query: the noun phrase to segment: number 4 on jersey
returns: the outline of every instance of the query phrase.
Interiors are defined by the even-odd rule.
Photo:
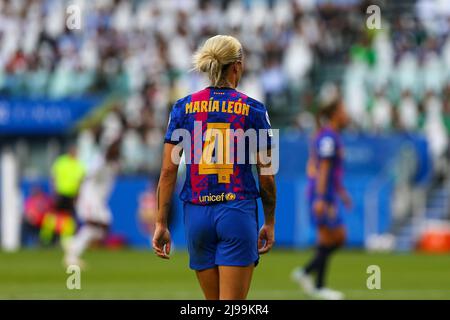
[[[233,164],[228,162],[230,150],[230,139],[229,135],[230,123],[208,123],[205,138],[205,144],[204,142],[202,157],[199,166],[199,174],[218,174],[218,183],[230,183],[230,177],[233,173]],[[213,162],[213,155],[215,151],[215,156]]]

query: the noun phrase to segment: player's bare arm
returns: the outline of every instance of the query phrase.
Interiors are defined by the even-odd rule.
[[[169,259],[171,243],[170,233],[168,229],[167,220],[168,214],[170,209],[171,201],[177,178],[178,164],[173,163],[171,155],[175,148],[179,148],[174,145],[166,142],[164,145],[162,165],[157,191],[157,212],[154,235],[152,245],[156,255],[164,259]]]
[[[259,175],[259,183],[260,193],[263,205],[264,214],[265,220],[264,224],[261,229],[259,235],[258,243],[259,253],[262,254],[267,253],[272,247],[275,241],[274,236],[275,213],[276,201],[276,189],[275,178],[273,174],[266,175],[268,174],[261,175],[261,168],[270,169],[271,165],[270,163],[265,164],[261,161],[259,161],[260,157],[258,155],[258,162],[257,166]],[[270,158],[270,150],[268,150],[268,154]]]
[[[326,207],[326,203],[323,197],[325,194],[327,186],[327,182],[330,171],[331,165],[331,161],[327,159],[324,159],[320,161],[318,170],[317,175],[317,180],[316,193],[318,197],[314,204],[314,212],[318,215],[322,215],[325,211]]]
[[[351,209],[353,205],[352,199],[350,195],[344,186],[340,186],[339,190],[338,188],[338,193],[341,200],[347,209]]]

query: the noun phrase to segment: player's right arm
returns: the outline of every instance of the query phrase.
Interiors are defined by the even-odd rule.
[[[260,194],[263,206],[264,215],[265,221],[259,232],[258,245],[260,255],[261,254],[267,253],[272,247],[275,241],[274,231],[275,219],[276,195],[276,187],[274,174],[268,174],[272,168],[271,163],[265,163],[259,159],[262,157],[258,153],[258,160],[257,167],[259,178],[259,184]],[[265,151],[270,158],[271,155],[271,149]],[[264,170],[265,174],[261,174],[263,168]]]
[[[273,135],[268,113],[266,109],[263,105],[258,103],[259,107],[259,111],[254,113],[253,122],[253,128],[257,130],[261,134],[260,129],[265,130],[266,137],[266,141],[259,139],[257,149],[257,166],[260,196],[262,201],[264,214],[264,223],[259,232],[258,245],[259,252],[261,255],[270,251],[275,241],[274,229],[275,221],[276,194],[275,175],[272,164],[272,139]]]
[[[172,161],[172,152],[177,152],[176,148],[180,148],[179,147],[170,143],[165,143],[164,145],[162,165],[157,191],[157,211],[154,236],[153,237],[152,245],[155,253],[160,257],[164,259],[169,259],[171,240],[169,229],[168,231],[167,219],[170,209],[171,201],[175,186],[177,177],[178,165]]]

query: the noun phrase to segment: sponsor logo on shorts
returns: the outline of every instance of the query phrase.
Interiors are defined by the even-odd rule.
[[[200,203],[209,202],[221,202],[225,200],[227,201],[231,201],[236,199],[236,194],[230,192],[225,194],[224,192],[220,194],[211,194],[207,195],[199,196],[199,201]]]

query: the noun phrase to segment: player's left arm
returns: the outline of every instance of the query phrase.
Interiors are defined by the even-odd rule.
[[[181,152],[180,147],[170,143],[165,143],[164,145],[162,165],[157,191],[157,210],[155,228],[152,245],[155,252],[160,258],[169,259],[171,244],[171,240],[170,233],[168,229],[167,221],[177,177],[178,163],[174,163],[172,160],[172,154],[175,152]]]
[[[343,182],[339,182],[339,184],[337,188],[337,192],[341,200],[347,209],[351,209],[353,205],[353,203],[350,195],[342,183]]]
[[[179,156],[182,150],[180,138],[172,136],[176,130],[182,128],[182,116],[180,105],[180,99],[174,105],[170,113],[166,134],[164,140],[165,141],[163,150],[162,163],[159,182],[157,188],[157,210],[154,234],[152,244],[154,251],[158,256],[164,259],[169,259],[171,244],[171,238],[167,223],[172,198],[176,182],[179,162]]]

